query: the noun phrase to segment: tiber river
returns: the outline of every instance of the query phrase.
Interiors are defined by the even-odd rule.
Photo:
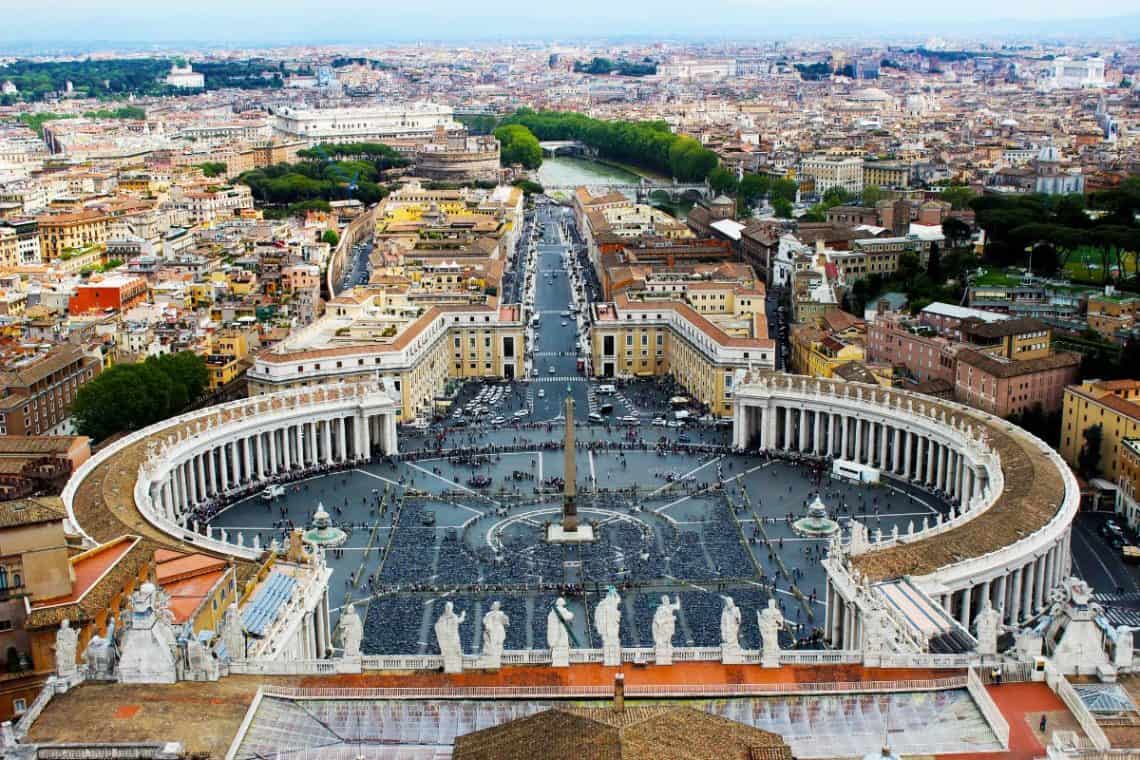
[[[537,180],[545,186],[612,185],[627,185],[631,189],[626,194],[634,199],[635,195],[633,188],[639,184],[640,178],[637,174],[616,166],[588,159],[565,156],[545,158],[537,173]],[[683,219],[692,203],[673,204],[654,200],[653,205]]]

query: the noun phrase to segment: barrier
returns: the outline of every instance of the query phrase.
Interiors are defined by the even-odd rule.
[[[1045,663],[1045,681],[1066,706],[1076,719],[1082,730],[1097,750],[1109,750],[1111,745],[1107,737],[1095,718],[1068,681],[1055,667],[1050,661]]]
[[[1004,749],[1009,749],[1010,743],[1010,726],[991,696],[975,670],[972,668],[967,671],[967,688],[971,696]]]

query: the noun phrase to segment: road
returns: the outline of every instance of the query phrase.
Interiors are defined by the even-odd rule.
[[[341,292],[355,286],[368,284],[370,276],[370,270],[369,257],[373,247],[373,238],[368,238],[352,246],[346,257],[345,268],[340,286]]]
[[[579,340],[585,333],[584,314],[588,309],[582,303],[582,310],[577,316],[569,310],[575,302],[570,246],[563,229],[574,224],[572,213],[563,206],[539,205],[536,215],[536,253],[530,262],[534,283],[533,296],[534,311],[540,319],[530,344],[532,375],[529,389],[533,399],[533,420],[552,419],[561,414],[561,405],[568,392],[575,398],[577,416],[585,418],[589,411],[589,395],[585,374],[578,372]],[[582,337],[583,345],[588,345],[586,337]]]

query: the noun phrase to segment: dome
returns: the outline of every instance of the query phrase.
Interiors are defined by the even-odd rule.
[[[849,100],[860,102],[884,102],[889,101],[893,98],[887,93],[881,89],[872,87],[854,91],[849,97]]]

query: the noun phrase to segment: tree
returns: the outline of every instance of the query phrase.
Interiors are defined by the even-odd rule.
[[[322,242],[328,243],[331,247],[335,248],[339,243],[340,238],[338,232],[334,229],[331,228],[326,230],[322,236]]]
[[[908,286],[906,287],[913,287],[914,282],[921,268],[920,258],[917,253],[910,251],[906,251],[900,254],[897,269],[897,278]]]
[[[202,171],[204,177],[211,178],[225,176],[227,171],[227,164],[224,162],[205,162],[197,165]]]
[[[784,218],[792,218],[793,207],[791,202],[783,198],[774,198],[772,201],[772,206],[777,217]]]
[[[970,204],[970,201],[978,195],[972,189],[967,186],[961,185],[952,185],[943,190],[940,196],[941,200],[951,203],[952,208],[956,210],[966,209]]]
[[[951,216],[944,219],[941,226],[944,237],[951,248],[957,248],[964,247],[969,241],[972,235],[971,229],[967,223],[956,217]]]
[[[147,359],[144,363],[115,365],[79,389],[71,408],[78,432],[97,441],[120,432],[138,429],[175,415],[200,398],[208,382],[208,372],[203,358],[189,351]]]
[[[734,173],[722,167],[718,166],[711,171],[708,176],[708,180],[710,188],[714,194],[722,194],[735,195],[739,190],[739,183]]]
[[[774,203],[777,199],[786,201],[790,205],[796,201],[798,193],[798,184],[795,180],[784,178],[774,180],[771,184],[769,193]]]
[[[1103,434],[1102,425],[1098,423],[1085,429],[1082,434],[1084,442],[1078,456],[1078,466],[1085,478],[1091,478],[1099,474],[1099,467]]]
[[[941,283],[943,274],[942,269],[941,254],[937,242],[932,242],[928,253],[927,270],[927,275],[932,283]]]
[[[517,179],[511,184],[522,189],[525,196],[528,196],[536,194],[540,195],[544,193],[544,187],[539,183],[525,179]]]
[[[539,113],[523,107],[502,121],[502,125],[519,125],[526,128],[540,140],[574,140],[582,142],[597,151],[600,156],[669,175],[681,181],[702,181],[718,166],[718,156],[692,137],[672,133],[668,124],[662,121],[640,122],[598,120],[575,112],[543,111]]]
[[[767,175],[757,174],[745,174],[740,181],[738,189],[738,198],[745,208],[754,207],[769,192],[770,181]]]
[[[862,196],[862,205],[872,207],[877,203],[886,198],[886,194],[878,185],[867,185],[863,187]]]
[[[832,208],[847,203],[850,198],[850,194],[843,188],[838,186],[833,186],[823,193],[822,202],[825,208]]]
[[[537,138],[527,127],[519,124],[509,124],[495,128],[494,135],[500,142],[501,148],[501,163],[505,166],[518,164],[527,169],[536,169],[542,164],[542,151]]]

